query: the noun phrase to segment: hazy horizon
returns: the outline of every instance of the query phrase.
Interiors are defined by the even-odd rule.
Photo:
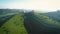
[[[53,11],[60,10],[60,3],[59,5],[60,1],[60,0],[0,0],[0,10],[1,8],[5,8],[16,9],[27,9],[38,10],[49,11]]]

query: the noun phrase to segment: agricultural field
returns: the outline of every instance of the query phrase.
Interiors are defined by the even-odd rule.
[[[24,14],[17,14],[11,18],[6,22],[4,22],[6,23],[2,25],[4,26],[0,27],[0,34],[28,34],[24,26]]]
[[[29,13],[25,13],[26,18],[25,21],[25,26],[28,31],[29,34],[60,34],[60,23],[52,19],[47,16],[41,15],[40,13],[34,12],[35,13],[30,12]]]
[[[1,14],[0,17],[0,27],[7,21],[15,15],[16,14]]]
[[[41,15],[38,13],[34,13],[34,15],[40,20],[44,22],[42,23],[50,24],[59,28],[60,28],[60,23],[58,21],[54,20],[53,19],[48,17],[48,16]]]
[[[53,15],[51,15],[51,13],[39,13],[39,12],[34,12],[34,11],[31,11],[31,12],[25,12],[23,10],[21,11],[20,10],[18,11],[18,10],[14,10],[14,11],[13,10],[11,12],[8,11],[4,13],[4,11],[2,12],[2,14],[0,14],[0,34],[60,34],[60,19],[58,17],[60,17],[60,16],[53,16],[53,15],[59,15],[59,14],[57,14],[58,12],[54,12],[52,13]],[[14,11],[16,11],[15,13]],[[17,13],[16,12],[17,12]],[[54,14],[53,14],[54,13]]]

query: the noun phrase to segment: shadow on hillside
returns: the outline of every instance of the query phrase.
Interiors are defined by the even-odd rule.
[[[9,15],[11,16],[6,16],[1,18],[2,20],[0,22],[0,27],[2,27],[2,25],[15,15]]]
[[[24,21],[24,25],[26,29],[28,32],[28,34],[60,34],[60,29],[59,28],[49,27],[48,28],[49,24],[48,26],[43,25],[45,24],[40,21],[35,20],[37,19],[34,15],[33,13],[25,13],[26,19]]]

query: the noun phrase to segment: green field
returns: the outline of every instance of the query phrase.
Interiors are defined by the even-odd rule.
[[[9,18],[9,20],[6,18],[7,21],[4,23],[2,21],[3,25],[0,27],[0,34],[31,34],[32,33],[32,34],[34,33],[35,34],[43,33],[44,32],[44,33],[49,33],[53,31],[58,33],[59,31],[58,29],[60,28],[60,23],[58,21],[56,21],[51,18],[49,18],[48,16],[45,16],[41,14],[36,12],[33,13],[33,12],[29,12],[29,13],[20,13],[21,14],[17,13],[17,14],[6,14],[6,15],[0,15],[0,16],[2,16],[2,17],[0,17],[0,18],[3,18],[4,19],[3,17],[5,17],[5,16],[15,15],[12,18]],[[55,27],[57,30],[54,30]],[[0,19],[1,21],[2,19]],[[26,30],[26,29],[28,29]],[[4,20],[3,21],[4,21]],[[25,21],[24,21],[25,20]],[[33,32],[33,33],[32,32]]]
[[[1,28],[0,26],[0,34],[28,34],[24,26],[24,14],[16,14],[16,15],[6,22],[5,23]]]
[[[46,16],[42,15],[39,13],[35,13],[33,14],[37,17],[44,23],[53,25],[59,28],[60,28],[60,23],[59,22],[52,19]]]

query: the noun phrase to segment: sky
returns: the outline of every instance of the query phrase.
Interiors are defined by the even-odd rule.
[[[60,10],[60,0],[0,0],[0,8],[4,8],[17,9],[28,9],[41,10],[49,10],[47,11],[53,10],[51,11],[56,10]]]

